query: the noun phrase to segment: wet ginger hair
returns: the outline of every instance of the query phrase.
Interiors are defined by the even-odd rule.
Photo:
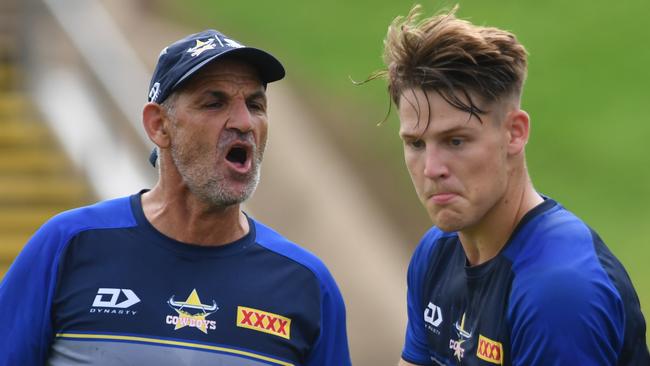
[[[487,111],[480,109],[474,96],[478,96],[482,102],[492,103],[504,97],[515,96],[519,101],[527,72],[527,52],[512,33],[493,27],[478,26],[456,17],[457,5],[451,10],[419,21],[421,6],[415,5],[406,17],[399,16],[390,24],[384,44],[384,62],[387,68],[374,76],[384,76],[388,81],[388,93],[398,109],[401,96],[405,90],[412,88],[438,92],[449,104],[478,118]]]

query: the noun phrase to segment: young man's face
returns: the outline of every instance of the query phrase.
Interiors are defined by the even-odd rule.
[[[243,63],[232,60],[221,60],[209,65],[179,90],[170,116],[171,148],[172,159],[179,173],[190,191],[212,205],[222,207],[240,203],[247,199],[254,191],[259,180],[259,170],[262,160],[267,137],[267,102],[264,88],[253,68]]]
[[[460,231],[474,228],[490,213],[505,194],[509,180],[508,152],[507,148],[509,135],[502,119],[508,112],[498,103],[487,106],[488,113],[481,115],[482,122],[477,118],[448,104],[437,92],[415,88],[404,90],[399,103],[400,135],[404,145],[405,161],[419,198],[436,226],[445,231]]]

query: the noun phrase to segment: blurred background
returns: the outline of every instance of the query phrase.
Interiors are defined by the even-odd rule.
[[[0,277],[4,273],[34,230],[56,212],[110,197],[132,194],[155,183],[156,173],[145,161],[151,146],[140,127],[140,113],[148,91],[149,79],[160,49],[182,36],[213,27],[248,45],[265,48],[284,62],[288,78],[270,86],[270,137],[259,189],[246,208],[251,214],[321,257],[335,276],[346,300],[350,341],[355,365],[394,365],[400,354],[405,324],[405,274],[410,254],[429,224],[425,211],[420,207],[403,164],[394,110],[380,126],[390,108],[383,80],[356,86],[350,80],[362,80],[381,67],[382,40],[393,17],[409,12],[412,2],[374,0],[311,2],[280,0],[269,2],[138,0],[0,0]],[[537,190],[561,202],[596,229],[627,269],[635,285],[646,317],[650,309],[650,157],[650,118],[646,109],[650,101],[650,32],[647,27],[650,5],[647,0],[595,1],[461,1],[459,15],[476,23],[500,27],[514,32],[529,51],[529,73],[522,104],[532,117],[532,137],[528,146],[527,161]],[[454,2],[423,2],[427,15]]]

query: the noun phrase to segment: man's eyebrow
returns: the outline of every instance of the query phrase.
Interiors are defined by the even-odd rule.
[[[454,134],[456,133],[469,132],[473,131],[473,128],[463,125],[459,126],[453,126],[443,130],[435,131],[435,135],[440,136],[444,136]],[[420,139],[425,131],[421,131],[419,132],[411,130],[400,130],[399,134],[402,139]]]
[[[246,99],[250,100],[254,100],[259,99],[266,100],[266,95],[265,91],[261,90],[259,90],[249,95]]]
[[[226,99],[228,98],[228,94],[222,91],[216,90],[211,90],[206,93],[207,94],[216,98],[222,99]]]
[[[417,139],[421,137],[422,135],[422,133],[416,133],[412,131],[404,131],[400,130],[399,132],[399,136],[403,139]]]

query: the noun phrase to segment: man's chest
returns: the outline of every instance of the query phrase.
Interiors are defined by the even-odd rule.
[[[318,288],[303,277],[299,284],[294,284],[301,274],[280,265],[273,271],[273,259],[251,257],[207,259],[169,256],[164,253],[151,253],[148,257],[115,254],[92,257],[73,252],[63,263],[52,312],[59,352],[54,355],[72,352],[83,358],[91,351],[94,359],[105,357],[104,362],[78,363],[97,365],[110,364],[120,358],[137,359],[158,360],[163,366],[175,359],[193,359],[210,364],[256,365],[258,361],[282,365],[298,364],[305,358],[317,335],[320,316]],[[179,352],[193,354],[179,357]]]
[[[432,360],[445,365],[510,365],[510,351],[509,346],[510,334],[507,313],[508,300],[512,279],[509,268],[499,263],[492,264],[487,268],[464,268],[464,256],[462,261],[452,259],[450,265],[432,266],[427,274],[427,279],[424,289],[423,319]]]

